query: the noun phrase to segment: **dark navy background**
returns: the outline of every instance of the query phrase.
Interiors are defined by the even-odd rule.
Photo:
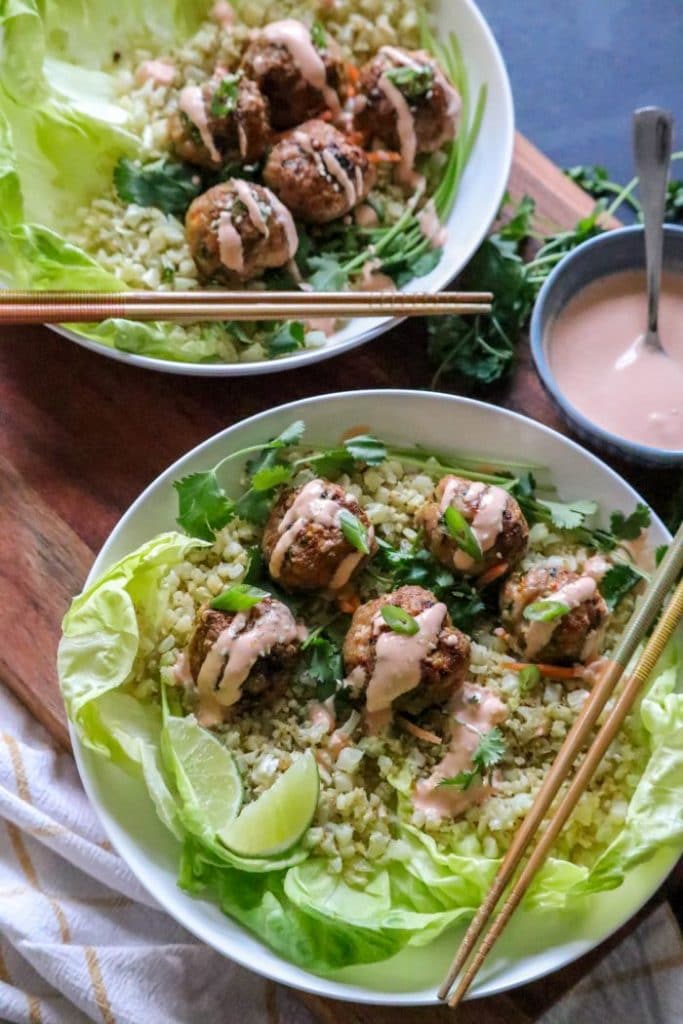
[[[630,144],[630,115],[634,108],[652,103],[669,108],[677,120],[674,148],[683,151],[683,0],[477,0],[492,28],[506,61],[512,86],[518,129],[562,167],[588,163],[605,164],[615,181],[626,182],[632,175]],[[683,160],[672,168],[672,177],[683,178]]]

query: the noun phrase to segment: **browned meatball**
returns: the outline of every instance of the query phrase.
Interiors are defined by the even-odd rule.
[[[337,591],[343,588],[365,562],[367,556],[349,541],[342,530],[340,519],[345,511],[357,519],[363,528],[370,554],[376,550],[373,527],[355,498],[338,485],[322,479],[316,479],[298,488],[285,491],[272,509],[262,537],[262,549],[272,577],[288,590],[295,591],[328,590]]]
[[[440,480],[435,492],[435,500],[427,503],[417,517],[424,530],[425,545],[439,561],[468,575],[478,576],[498,565],[506,565],[510,570],[519,562],[526,550],[528,542],[528,525],[516,499],[501,488],[467,480],[453,475],[448,475]],[[483,558],[475,560],[459,547],[443,520],[444,513],[449,506],[456,508],[469,524],[482,551]]]
[[[429,707],[445,703],[463,682],[468,672],[470,660],[470,639],[453,625],[445,605],[439,603],[432,593],[418,586],[405,586],[392,593],[378,597],[360,606],[354,614],[343,647],[344,665],[352,690],[364,689],[369,713],[385,712],[393,708],[417,714]],[[387,605],[397,606],[413,617],[418,617],[419,631],[409,638],[393,631],[382,616],[382,608]]]
[[[297,232],[290,213],[277,197],[268,189],[257,184],[236,179],[231,179],[210,189],[195,199],[188,209],[185,220],[187,241],[200,276],[205,281],[217,280],[233,285],[258,277],[265,269],[284,266],[294,255],[298,244]]]
[[[285,134],[270,152],[263,174],[264,180],[299,220],[312,223],[325,223],[345,215],[366,198],[375,181],[376,173],[364,150],[353,144],[335,127],[322,120],[310,120]]]
[[[168,130],[172,148],[176,155],[185,161],[214,170],[229,161],[253,162],[264,156],[271,134],[268,102],[255,83],[242,75],[220,71],[201,86],[188,86],[181,92],[178,110],[169,117]]]
[[[385,147],[400,152],[404,160],[403,173],[411,171],[416,154],[435,151],[454,138],[456,132],[461,98],[435,59],[425,51],[410,51],[386,45],[361,69],[359,92],[355,102],[354,125],[369,141],[376,141]]]
[[[199,611],[187,652],[190,673],[198,690],[200,702],[214,701],[228,708],[244,695],[273,698],[281,693],[300,648],[300,631],[289,609],[282,602],[266,597],[248,611],[241,613],[228,613],[205,606]]]
[[[291,19],[274,22],[255,32],[242,60],[242,67],[247,76],[255,80],[270,102],[272,124],[277,129],[286,129],[314,117],[327,107],[337,114],[340,107],[339,93],[343,83],[343,61],[339,50],[329,33],[319,30],[312,35],[304,23]]]
[[[533,567],[525,572],[517,572],[506,581],[500,596],[501,620],[508,633],[510,646],[519,654],[528,660],[560,664],[592,661],[600,652],[609,615],[607,606],[592,576],[578,574],[566,569],[545,563]],[[525,608],[533,604],[547,601],[569,606],[569,611],[549,621],[533,621],[524,615]],[[553,612],[552,606],[546,606],[546,611]],[[543,612],[543,605],[538,611]]]

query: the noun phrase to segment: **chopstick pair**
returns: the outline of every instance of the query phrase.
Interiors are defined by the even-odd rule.
[[[145,321],[157,320],[178,322],[240,320],[281,320],[311,317],[342,319],[357,317],[429,316],[489,314],[493,295],[489,292],[404,293],[400,292],[332,292],[202,291],[177,292],[129,291],[125,292],[11,291],[0,292],[0,325],[74,323],[97,322],[111,318]]]
[[[598,730],[587,752],[521,872],[515,877],[524,856],[564,782],[568,780],[574,762],[582,750],[639,644],[655,619],[668,593],[683,569],[683,528],[682,524],[655,574],[642,601],[630,620],[614,654],[590,694],[566,738],[530,810],[512,841],[489,891],[468,929],[437,995],[453,1009],[461,1002],[489,953],[526,893],[537,872],[544,863],[555,841],[590,782],[595,771],[637,700],[658,659],[683,617],[683,579],[677,586],[615,704]],[[512,886],[496,916],[495,911],[513,878]],[[463,967],[464,971],[452,993],[452,987]]]

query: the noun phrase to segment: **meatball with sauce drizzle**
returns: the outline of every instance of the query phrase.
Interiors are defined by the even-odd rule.
[[[376,173],[364,150],[350,141],[343,133],[325,121],[313,119],[284,134],[270,152],[263,173],[265,183],[272,189],[299,220],[308,223],[325,223],[346,215],[366,198],[375,181]]]
[[[258,184],[237,179],[231,179],[215,186],[196,198],[189,207],[185,221],[187,241],[200,276],[205,281],[217,280],[234,285],[259,277],[265,269],[281,267],[294,257],[298,244],[298,236],[291,214],[278,198],[268,189]]]
[[[356,520],[365,539],[370,555],[376,548],[373,528],[354,496],[338,485],[322,479],[315,479],[298,488],[285,491],[273,507],[266,525],[262,540],[262,549],[271,577],[289,591],[326,590],[336,592],[342,589],[365,562],[367,555],[352,544],[342,528],[344,513]]]
[[[263,156],[270,141],[271,131],[268,102],[255,83],[242,75],[217,71],[212,78],[201,86],[187,86],[181,91],[178,110],[169,117],[168,132],[172,149],[179,158],[195,165],[214,170],[231,161],[249,163],[259,160]]]
[[[355,102],[354,126],[370,142],[375,142],[400,154],[399,179],[404,184],[414,184],[413,168],[417,154],[435,152],[455,137],[461,104],[460,96],[435,59],[425,51],[410,51],[394,46],[383,46],[375,57],[361,69],[358,95]]]
[[[479,576],[501,565],[501,575],[513,568],[525,553],[528,543],[528,525],[516,499],[502,488],[468,480],[454,475],[448,475],[440,480],[435,491],[435,500],[427,503],[420,511],[418,518],[423,528],[426,546],[439,561],[450,568],[471,576]],[[449,507],[455,508],[467,522],[482,553],[482,559],[476,559],[461,549],[442,518]]]
[[[379,726],[388,722],[394,709],[418,714],[427,708],[447,702],[463,683],[469,669],[470,659],[470,639],[453,626],[445,604],[438,601],[432,593],[418,586],[409,585],[360,605],[354,614],[344,643],[343,654],[347,683],[353,692],[364,691],[367,712]],[[385,605],[399,608],[414,620],[413,633],[395,632],[381,614]]]
[[[254,80],[270,101],[272,125],[279,130],[287,129],[317,115],[327,108],[336,117],[341,111],[340,93],[343,83],[343,62],[340,51],[331,36],[318,26],[314,32],[301,22],[291,18],[271,23],[255,31],[242,60],[242,68],[246,75]]]
[[[200,609],[186,654],[187,666],[198,696],[200,722],[205,725],[216,724],[224,719],[226,712],[244,696],[272,699],[280,694],[287,683],[289,670],[297,656],[306,631],[298,625],[286,605],[267,596],[246,611],[233,613],[217,610],[207,606]]]
[[[608,608],[599,590],[595,576],[586,571],[581,575],[562,567],[542,562],[525,572],[517,572],[508,578],[500,593],[501,621],[507,632],[509,645],[526,660],[549,663],[568,664],[593,661],[600,653],[609,614]]]

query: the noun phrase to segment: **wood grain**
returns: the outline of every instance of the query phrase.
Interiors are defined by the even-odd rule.
[[[188,378],[142,370],[100,357],[42,328],[13,328],[0,331],[0,621],[4,640],[0,652],[0,678],[63,745],[68,740],[54,667],[60,622],[71,595],[79,590],[94,556],[123,512],[146,485],[172,461],[216,431],[260,410],[315,394],[363,388],[428,388],[433,373],[427,359],[424,323],[419,321],[405,324],[361,348],[308,369],[236,380]],[[457,1019],[467,1024],[525,1024],[533,1020],[547,1024],[606,1019],[609,1000],[616,999],[613,966],[602,976],[599,962],[633,931],[630,925],[618,937],[578,964],[514,993],[464,1006]],[[518,135],[510,184],[512,195],[530,194],[536,199],[538,215],[550,225],[569,226],[592,210],[592,202],[524,138]],[[441,1010],[386,1010],[304,999],[280,989],[274,992],[272,1018],[277,1021],[276,1004],[288,1008],[281,1020],[388,1024],[396,1019],[412,1024],[432,1024],[456,1018]],[[526,343],[522,340],[515,375],[486,398],[565,431],[534,372]],[[645,472],[621,465],[615,466],[660,509],[673,485],[674,474]],[[561,1009],[571,990],[585,976],[589,989],[579,1015]],[[679,1018],[652,1015],[630,1017],[620,1012],[622,1023],[668,1024]],[[681,958],[680,936],[672,926],[666,933],[673,957]],[[647,1006],[645,989],[635,1003],[625,997],[619,1005]],[[454,393],[464,393],[456,381],[446,383]],[[596,1016],[587,1007],[600,1006]]]

